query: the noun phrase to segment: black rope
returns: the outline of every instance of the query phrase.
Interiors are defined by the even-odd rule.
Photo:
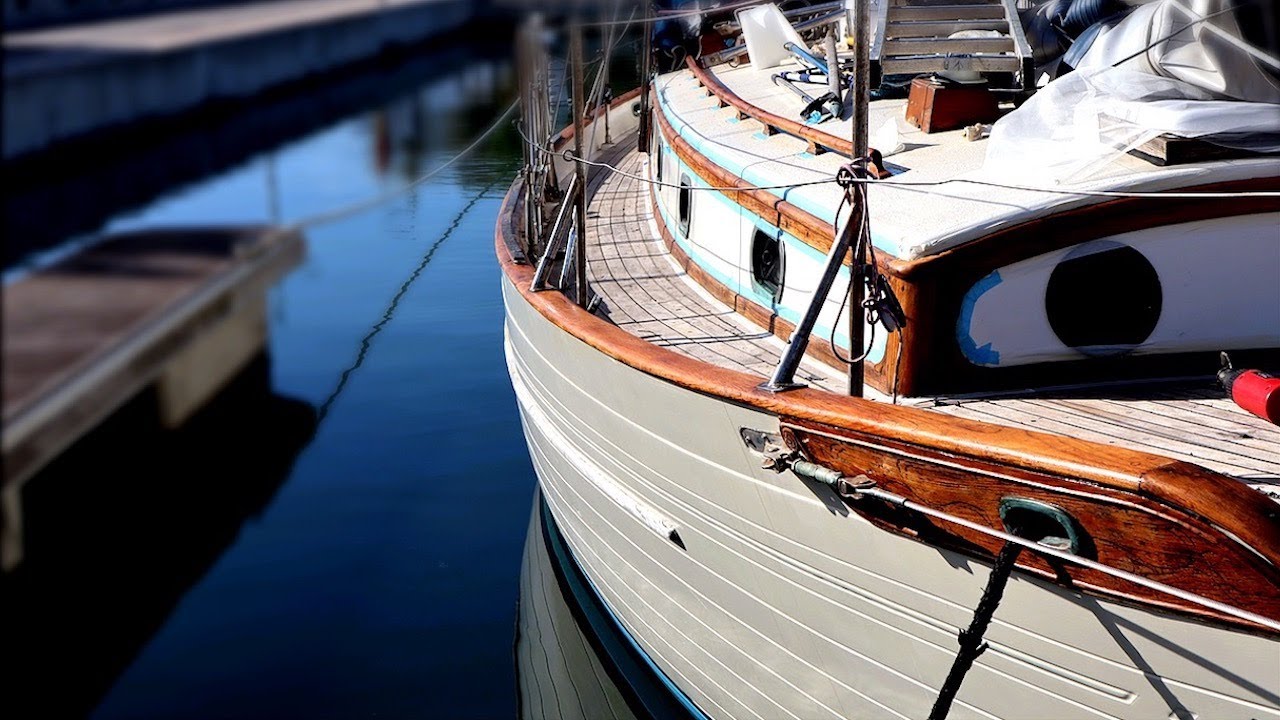
[[[982,639],[1001,600],[1008,580],[1023,547],[1006,541],[996,560],[970,626],[959,633],[958,638],[960,649],[930,713],[929,720],[945,720],[954,698],[973,663],[989,646]]]

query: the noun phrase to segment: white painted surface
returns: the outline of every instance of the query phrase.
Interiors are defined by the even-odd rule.
[[[1130,350],[1134,355],[1280,347],[1280,212],[1193,222],[1126,233],[1045,254],[1000,268],[996,284],[982,290],[997,278],[989,276],[969,291],[966,301],[972,301],[973,311],[966,327],[962,316],[956,335],[964,348],[966,335],[979,352],[966,351],[966,357],[977,364],[1005,366],[1086,358],[1088,353],[1066,346],[1054,333],[1045,310],[1045,292],[1053,269],[1070,254],[1074,257],[1092,247],[1104,249],[1117,243],[1137,249],[1152,265],[1159,277],[1162,293],[1162,312],[1148,340]],[[1107,294],[1108,288],[1098,287],[1095,291]]]

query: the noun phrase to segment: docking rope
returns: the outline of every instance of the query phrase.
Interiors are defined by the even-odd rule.
[[[1023,549],[1020,545],[1006,542],[998,555],[970,625],[958,634],[960,649],[928,717],[931,720],[945,720],[949,712],[952,702],[972,664],[989,647],[983,638],[999,604],[1017,560]]]

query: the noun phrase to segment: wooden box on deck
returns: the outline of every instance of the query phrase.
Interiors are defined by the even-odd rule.
[[[929,77],[918,77],[912,80],[905,118],[926,133],[931,133],[955,129],[978,123],[991,123],[999,117],[997,98],[984,86],[947,85]]]

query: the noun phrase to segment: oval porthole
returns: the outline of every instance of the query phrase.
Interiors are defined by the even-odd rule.
[[[772,297],[775,302],[780,301],[784,275],[784,267],[783,246],[779,238],[773,236],[760,229],[756,229],[752,239],[751,252],[751,272],[755,283]]]
[[[1046,287],[1045,308],[1049,324],[1058,338],[1066,345],[1087,355],[1096,357],[1123,354],[1146,341],[1155,328],[1162,310],[1162,290],[1159,276],[1149,260],[1137,249],[1114,242],[1095,242],[1078,246],[1053,268]]]
[[[656,153],[656,178],[660,183],[663,179],[663,169],[665,152],[663,148],[659,146]]]
[[[688,235],[691,223],[691,205],[692,199],[691,184],[688,175],[681,175],[679,183],[678,212],[679,210],[679,225],[681,233],[687,237]]]

